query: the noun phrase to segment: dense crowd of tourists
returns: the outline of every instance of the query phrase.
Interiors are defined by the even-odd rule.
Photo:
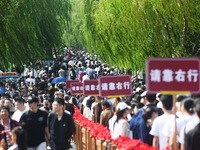
[[[146,90],[144,76],[140,71],[135,74],[128,71],[110,66],[100,61],[96,55],[91,55],[86,52],[69,49],[65,49],[62,56],[57,60],[44,65],[40,61],[33,65],[30,63],[24,66],[24,70],[20,78],[15,82],[0,81],[1,88],[6,88],[6,92],[2,93],[0,99],[0,137],[2,150],[40,150],[48,149],[57,150],[65,150],[71,147],[70,143],[73,135],[76,131],[73,118],[74,110],[74,106],[79,108],[84,116],[90,120],[101,124],[109,129],[113,140],[121,136],[126,136],[135,139],[139,139],[145,143],[156,147],[162,150],[167,147],[171,148],[176,145],[182,149],[189,150],[194,150],[198,148],[199,144],[198,140],[200,136],[199,131],[200,103],[200,99],[199,95],[176,95],[176,104],[173,108],[173,95],[163,95],[159,93],[150,93]],[[128,97],[105,98],[98,96],[72,95],[65,85],[65,80],[78,80],[80,81],[98,79],[99,76],[114,75],[120,74],[129,74],[132,80],[133,94]],[[57,77],[62,77],[63,81],[54,79]],[[178,141],[174,140],[176,136]]]

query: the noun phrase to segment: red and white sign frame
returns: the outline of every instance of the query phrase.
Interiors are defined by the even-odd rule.
[[[76,83],[80,81],[77,80],[67,80],[66,83],[66,89],[69,90],[70,89],[71,83],[75,83],[76,81]]]
[[[128,75],[120,75],[116,76],[103,76],[99,77],[98,81],[99,85],[99,95],[103,97],[109,97],[124,96],[128,96],[132,95],[132,86],[131,77]]]
[[[99,87],[98,80],[84,80],[83,85],[83,94],[86,96],[98,96],[99,94]]]
[[[70,90],[72,95],[81,94],[83,94],[83,84],[80,82],[72,82],[70,85]]]
[[[146,81],[147,91],[151,93],[164,92],[164,93],[168,92],[168,93],[172,92],[189,93],[199,93],[200,91],[200,74],[199,76],[200,70],[200,59],[196,58],[152,58],[147,60],[146,65]]]

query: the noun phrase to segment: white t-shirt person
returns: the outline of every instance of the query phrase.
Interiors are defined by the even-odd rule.
[[[166,123],[169,119],[170,119],[170,120],[174,118],[174,115],[170,114],[168,115],[164,114],[156,118],[155,119],[153,123],[152,128],[150,132],[151,135],[156,136],[158,137],[159,141],[159,150],[165,150],[167,146],[166,143],[167,138],[164,134],[163,130]]]
[[[200,124],[200,121],[198,117],[196,116],[194,116],[193,119],[188,122],[187,123],[186,125],[181,128],[180,134],[179,143],[184,144],[184,142],[185,134],[189,132],[190,131],[196,127],[194,126],[197,126],[199,122]]]
[[[173,99],[172,95],[162,95],[160,99],[162,103],[162,109],[164,113],[164,114],[156,118],[155,119],[154,121],[151,129],[150,134],[154,136],[152,145],[159,148],[159,150],[165,150],[167,146],[167,139],[168,139],[164,134],[164,127],[168,120],[172,120],[174,118],[175,120],[175,116],[172,113],[173,103]],[[165,130],[170,130],[168,129],[167,129]]]
[[[119,119],[119,121],[114,124],[113,131],[112,139],[116,139],[117,138],[121,135],[121,136],[125,136],[128,137],[129,135],[129,129],[130,127],[128,121],[125,119]]]
[[[132,108],[129,106],[124,102],[119,102],[117,105],[117,109],[116,107],[117,113],[116,120],[114,122],[112,127],[111,123],[110,121],[109,128],[113,129],[111,133],[111,138],[114,139],[118,138],[120,136],[124,136],[129,137],[129,132],[130,126],[127,120],[128,119],[125,119],[127,115],[129,112],[129,110],[127,110]]]
[[[12,119],[18,122],[19,122],[20,119],[23,113],[27,111],[27,109],[22,110],[24,111],[16,110],[12,116]]]
[[[19,122],[20,119],[23,113],[27,111],[28,109],[27,110],[25,106],[24,105],[24,100],[22,99],[16,99],[15,104],[15,106],[16,110],[12,116],[12,119],[18,122]]]
[[[84,116],[90,120],[94,119],[93,118],[92,112],[91,112],[90,108],[86,106],[84,109],[83,113],[83,117]]]
[[[114,114],[112,118],[109,119],[109,126],[110,134],[113,135],[114,129],[113,130],[114,125],[114,121],[115,122],[117,118],[116,114]]]

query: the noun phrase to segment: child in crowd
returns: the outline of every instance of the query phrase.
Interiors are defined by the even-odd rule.
[[[27,146],[26,137],[25,131],[20,127],[16,127],[12,130],[11,134],[11,138],[12,142],[11,140],[12,146],[7,150],[27,150]]]

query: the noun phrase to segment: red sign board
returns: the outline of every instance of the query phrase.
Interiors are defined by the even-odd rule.
[[[70,84],[70,90],[72,95],[78,94],[82,94],[83,92],[83,84],[79,82],[74,82]]]
[[[200,92],[200,75],[199,77],[200,69],[200,60],[196,58],[157,58],[153,59],[149,59],[147,62],[146,67],[147,65],[146,72],[146,78],[147,90],[152,93],[170,91],[184,92],[188,91],[189,92],[196,93]]]
[[[121,75],[117,76],[102,76],[98,79],[99,83],[99,95],[103,97],[110,96],[130,96],[132,93],[132,86],[131,77],[128,75]]]
[[[98,80],[84,80],[83,87],[83,91],[84,95],[88,96],[89,95],[94,96],[99,95],[99,89]]]
[[[70,89],[70,87],[71,83],[80,82],[77,80],[67,80],[66,83],[66,89]]]

